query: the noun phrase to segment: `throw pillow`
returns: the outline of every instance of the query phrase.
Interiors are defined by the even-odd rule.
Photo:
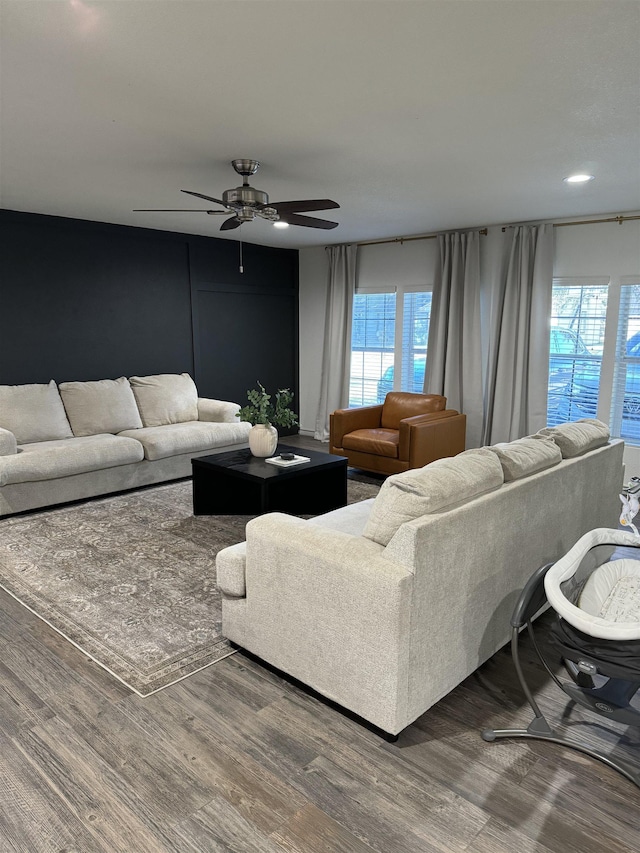
[[[123,377],[116,380],[107,379],[83,382],[66,382],[59,384],[60,392],[71,427],[75,436],[84,436],[108,433],[115,434],[124,430],[141,428],[142,424],[134,396],[127,379]]]
[[[559,447],[550,437],[544,440],[527,437],[519,439],[506,443],[499,443],[488,448],[496,454],[501,462],[505,482],[510,482],[554,466],[562,460],[562,454]]]
[[[445,511],[465,503],[481,495],[499,488],[504,482],[502,467],[496,453],[486,448],[479,448],[462,452],[458,455],[437,460],[422,468],[411,470],[391,476],[384,482],[372,506],[370,515],[363,532],[363,536],[386,546],[400,526],[404,523],[427,514]]]
[[[0,385],[0,426],[14,434],[19,445],[33,442],[71,438],[73,435],[55,382],[51,380],[48,384]]]
[[[179,423],[198,420],[198,396],[196,386],[188,373],[179,374],[161,374],[142,377],[133,376],[129,380],[144,427],[159,426],[174,423]]]
[[[540,430],[535,436],[542,437],[551,437],[561,450],[563,458],[572,458],[583,454],[608,443],[610,436],[609,428],[607,424],[596,419],[583,419],[579,421],[566,423]]]

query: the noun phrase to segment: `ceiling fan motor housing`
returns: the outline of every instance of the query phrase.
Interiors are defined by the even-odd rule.
[[[268,204],[269,198],[267,193],[253,188],[247,185],[236,187],[236,188],[224,191],[222,195],[222,199],[226,205],[232,206],[237,205],[241,206],[256,207]]]

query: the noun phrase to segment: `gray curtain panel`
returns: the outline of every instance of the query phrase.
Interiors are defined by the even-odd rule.
[[[505,243],[505,264],[495,292],[486,383],[485,414],[482,443],[486,445],[511,441],[546,427],[547,393],[549,353],[549,331],[553,270],[553,225],[545,224],[537,226],[520,226],[509,229]]]
[[[480,304],[480,235],[476,232],[443,234],[438,236],[439,257],[437,263],[430,319],[424,392],[441,394],[447,397],[447,407],[467,414],[466,447],[478,447],[481,442],[483,419],[482,357]]]
[[[329,266],[320,395],[314,438],[326,442],[329,438],[329,416],[332,411],[348,406],[349,388],[351,335],[353,302],[355,292],[357,249],[357,245],[340,245],[327,247]]]

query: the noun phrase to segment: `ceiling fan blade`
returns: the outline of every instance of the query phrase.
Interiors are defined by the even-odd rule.
[[[196,212],[200,213],[203,212],[208,214],[217,215],[228,215],[228,211],[224,210],[225,211],[202,209],[135,209],[131,212]]]
[[[222,224],[220,229],[221,231],[225,230],[231,230],[237,228],[242,224],[240,220],[235,217],[230,217],[229,219],[225,220]]]
[[[339,208],[339,204],[329,199],[316,199],[314,200],[286,201],[283,202],[271,203],[262,206],[275,208],[280,213],[293,213],[320,210],[332,209]]]
[[[338,226],[339,223],[313,217],[303,216],[293,213],[287,213],[280,217],[281,221],[287,222],[292,225],[296,225],[324,229],[332,229]]]
[[[216,198],[212,197],[196,192],[184,190],[181,190],[181,192],[185,193],[210,201],[220,204],[226,207],[225,203],[223,201]]]

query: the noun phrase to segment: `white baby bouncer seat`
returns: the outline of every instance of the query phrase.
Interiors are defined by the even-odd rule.
[[[634,532],[604,528],[589,531],[557,562],[543,566],[534,574],[521,594],[512,617],[512,654],[517,675],[535,716],[527,729],[483,730],[482,737],[488,741],[509,737],[535,738],[561,744],[601,760],[640,787],[640,754],[638,765],[611,757],[554,731],[540,710],[526,681],[519,659],[518,640],[522,628],[526,627],[538,657],[557,686],[575,702],[599,715],[629,726],[640,727],[640,706],[636,698],[640,690],[640,537],[630,518],[626,522],[624,511],[621,522],[630,526]],[[554,609],[555,617],[549,629],[551,644],[559,651],[571,682],[562,681],[551,669],[538,646],[532,626],[533,618],[548,604]]]

